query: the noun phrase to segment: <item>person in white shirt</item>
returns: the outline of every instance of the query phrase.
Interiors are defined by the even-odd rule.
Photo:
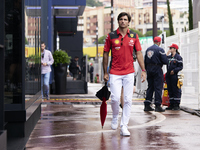
[[[46,46],[44,42],[41,42],[41,90],[42,98],[47,98],[45,99],[49,100],[49,83],[51,68],[50,66],[54,63],[54,60],[51,52],[50,51],[45,49]],[[43,90],[43,85],[44,87],[44,93]]]

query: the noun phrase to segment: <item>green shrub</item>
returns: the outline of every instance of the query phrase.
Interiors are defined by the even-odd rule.
[[[54,61],[54,65],[57,66],[57,64],[69,64],[70,62],[71,57],[69,56],[68,56],[67,52],[64,51],[60,49],[58,50],[56,50],[53,54]]]

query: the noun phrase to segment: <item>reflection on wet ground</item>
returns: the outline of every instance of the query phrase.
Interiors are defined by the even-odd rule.
[[[174,112],[170,111],[167,111],[161,114],[155,112],[149,113],[143,112],[143,105],[133,105],[132,112],[129,124],[129,130],[131,133],[131,137],[124,137],[120,136],[120,127],[116,130],[111,130],[110,125],[112,117],[111,108],[108,104],[108,112],[105,124],[103,130],[101,127],[99,112],[100,106],[98,105],[51,105],[47,105],[42,108],[42,113],[41,118],[33,131],[27,144],[26,150],[51,150],[49,149],[58,150],[163,150],[174,150],[179,149],[183,150],[187,149],[188,142],[193,143],[191,146],[192,150],[200,148],[199,142],[194,144],[193,140],[200,137],[200,123],[199,118],[181,111]],[[190,141],[183,141],[183,139],[188,137],[188,133],[197,132],[194,136],[190,136]],[[194,127],[194,130],[188,127],[187,125]],[[195,123],[190,121],[195,120]],[[184,132],[187,128],[187,133]]]

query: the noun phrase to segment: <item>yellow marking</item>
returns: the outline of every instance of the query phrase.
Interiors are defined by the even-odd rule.
[[[72,99],[67,98],[69,99],[62,98],[64,99],[49,99],[53,101],[53,100],[60,101],[58,100],[63,101],[67,101],[65,100],[70,101],[68,100],[77,101],[102,101],[98,99],[84,99],[86,98],[82,99],[76,99],[70,98]],[[131,99],[137,101],[142,101],[146,99],[143,98],[133,98],[135,99]],[[112,99],[107,100],[109,101]],[[46,100],[46,99],[45,98],[45,100]]]

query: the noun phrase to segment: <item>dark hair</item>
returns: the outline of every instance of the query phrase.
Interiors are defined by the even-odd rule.
[[[180,54],[177,49],[176,48],[176,53]]]
[[[120,18],[124,16],[127,16],[128,18],[129,23],[131,21],[131,17],[130,14],[129,14],[125,12],[121,12],[118,16],[117,20],[119,21]]]
[[[80,57],[77,56],[74,57],[75,59]]]
[[[45,44],[46,43],[42,41],[41,44]]]

